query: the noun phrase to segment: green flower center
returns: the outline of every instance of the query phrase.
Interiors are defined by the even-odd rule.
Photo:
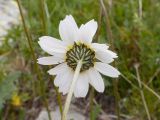
[[[83,63],[81,68],[81,72],[89,69],[89,68],[94,66],[95,56],[95,52],[92,50],[86,45],[82,43],[74,43],[74,44],[71,49],[67,51],[66,55],[66,59],[67,65],[73,69],[74,70],[75,70],[79,60],[82,60],[82,64]]]

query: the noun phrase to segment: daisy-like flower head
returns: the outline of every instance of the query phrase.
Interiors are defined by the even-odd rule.
[[[89,88],[89,84],[90,84],[99,92],[103,92],[105,88],[103,79],[102,78],[101,74],[111,77],[115,78],[119,76],[119,71],[113,67],[108,64],[112,62],[113,62],[115,57],[116,58],[117,58],[117,54],[107,49],[110,47],[105,44],[92,43],[92,40],[96,32],[98,26],[96,21],[92,20],[86,23],[87,24],[82,24],[79,29],[74,19],[71,15],[67,15],[64,20],[60,21],[59,28],[59,33],[62,40],[58,40],[58,39],[52,37],[46,36],[41,37],[38,43],[44,51],[51,55],[51,56],[39,58],[37,63],[44,65],[56,65],[56,66],[48,71],[49,75],[56,75],[54,82],[54,83],[58,88],[59,86],[59,92],[63,92],[63,95],[67,94],[71,85],[74,73],[75,70],[79,60],[83,61],[82,62],[80,73],[76,82],[76,84],[74,90],[74,96],[77,97],[84,97],[87,95]]]

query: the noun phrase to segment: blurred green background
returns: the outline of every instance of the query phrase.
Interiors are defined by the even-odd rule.
[[[122,74],[118,83],[120,115],[122,120],[148,120],[147,116],[141,96],[140,91],[143,90],[148,109],[152,120],[160,120],[160,100],[149,90],[145,87],[139,88],[135,66],[139,64],[138,71],[141,81],[148,87],[152,89],[158,95],[160,95],[160,0],[103,0],[108,13],[113,37],[113,44],[110,46],[114,46],[115,50],[119,57],[116,60],[116,66]],[[37,72],[34,66],[34,62],[21,21],[20,21],[18,25],[14,25],[8,30],[8,34],[3,37],[2,45],[0,47],[0,116],[2,119],[15,120],[25,120],[23,119],[31,120],[36,118],[41,110],[45,105],[41,96],[37,90],[39,83],[37,76]],[[46,54],[42,51],[38,45],[38,38],[43,35],[48,35],[53,36],[56,38],[60,38],[58,31],[59,22],[67,15],[69,14],[73,15],[79,26],[84,23],[92,19],[101,22],[98,36],[94,39],[100,43],[105,43],[110,44],[106,30],[106,19],[102,10],[99,0],[41,0],[20,0],[21,4],[23,7],[23,12],[27,28],[30,34],[30,38],[32,39],[32,46],[37,58]],[[116,116],[115,109],[115,99],[113,89],[113,79],[104,76],[105,86],[106,84],[105,92],[101,94],[95,92],[94,97],[94,107],[88,113],[82,112],[86,117],[90,116],[89,113],[93,113],[90,118],[92,120],[100,120],[104,114],[109,115],[111,114]],[[45,93],[45,97],[50,105],[53,102],[57,104],[56,94],[52,79],[47,73],[49,67],[45,66],[38,66],[42,75],[43,85]],[[89,103],[89,95],[83,99],[76,99],[75,105],[83,111],[86,110]],[[65,98],[65,97],[61,96],[63,103]],[[35,111],[31,112],[34,107]]]

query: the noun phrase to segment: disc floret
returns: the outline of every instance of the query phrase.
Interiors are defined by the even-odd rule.
[[[74,44],[66,53],[66,59],[67,65],[73,69],[74,70],[75,70],[79,60],[82,60],[82,63],[81,72],[89,69],[89,68],[94,66],[95,56],[95,52],[85,44],[83,43],[74,43]]]

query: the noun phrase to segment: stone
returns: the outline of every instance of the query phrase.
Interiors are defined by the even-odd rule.
[[[85,116],[81,114],[81,113],[77,111],[75,106],[71,106],[73,107],[70,107],[70,109],[68,113],[68,117],[67,115],[68,119],[66,120],[85,120]],[[61,120],[61,116],[59,111],[59,107],[56,107],[55,110],[50,112],[52,119],[53,120]],[[47,111],[46,110],[42,110],[39,114],[39,115],[36,120],[49,120]]]

